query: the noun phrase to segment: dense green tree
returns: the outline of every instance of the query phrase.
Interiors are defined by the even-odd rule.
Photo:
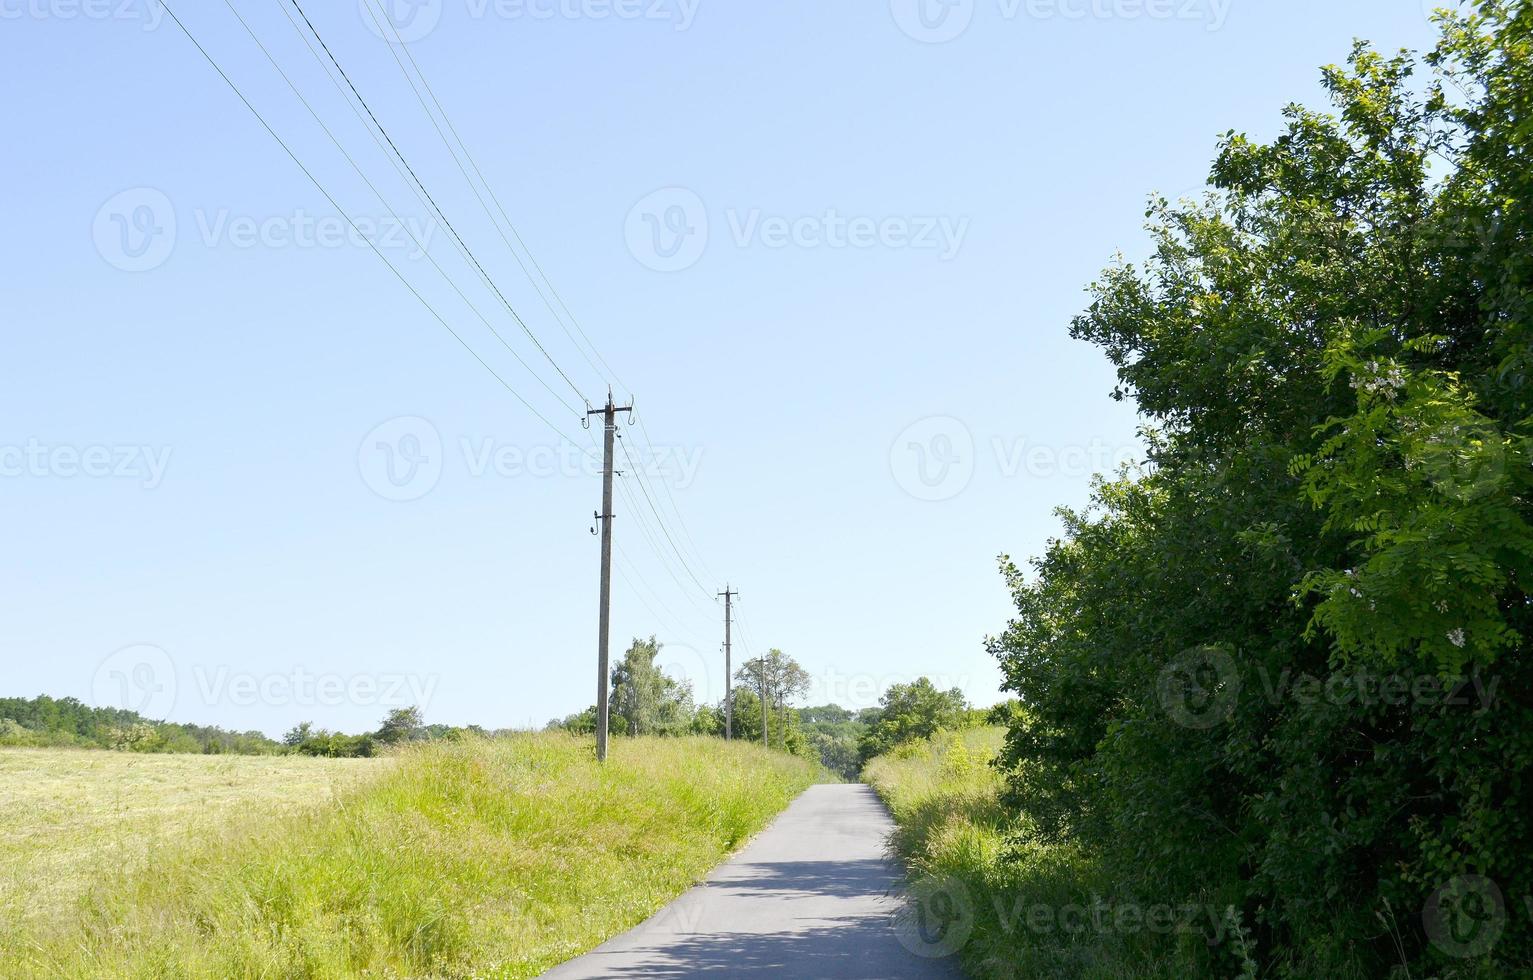
[[[294,748],[300,745],[308,739],[312,733],[314,727],[311,722],[306,721],[298,724],[283,735],[282,742],[285,746]]]
[[[925,676],[911,683],[891,685],[882,697],[879,716],[859,740],[859,754],[863,761],[884,753],[901,743],[930,738],[940,730],[961,728],[967,724],[967,701],[961,689],[940,690]]]
[[[592,705],[582,711],[567,716],[561,719],[553,719],[547,724],[547,729],[562,729],[575,734],[594,734],[596,727],[596,721],[598,710],[596,705]]]
[[[680,734],[691,730],[694,711],[691,683],[677,681],[665,675],[654,663],[662,646],[653,636],[646,640],[635,638],[623,658],[612,670],[609,725],[614,732],[632,736],[658,734]]]
[[[409,742],[422,740],[426,736],[422,713],[418,707],[411,706],[391,710],[373,737],[379,743],[385,745],[397,745]]]
[[[1107,270],[1072,333],[1104,349],[1118,371],[1117,397],[1132,398],[1148,421],[1149,466],[1098,485],[1089,510],[1061,513],[1065,531],[1027,573],[1002,561],[1019,612],[992,647],[1022,708],[1012,710],[1006,754],[1010,801],[1044,840],[1077,843],[1131,899],[1149,895],[1231,909],[1243,942],[1210,945],[1209,973],[1235,974],[1251,954],[1273,976],[1381,976],[1408,963],[1423,975],[1509,975],[1533,968],[1533,939],[1526,915],[1501,915],[1502,935],[1482,949],[1442,940],[1441,924],[1465,925],[1456,902],[1483,875],[1510,904],[1533,892],[1533,666],[1527,654],[1533,546],[1529,444],[1533,403],[1533,239],[1529,44],[1533,17],[1522,4],[1485,3],[1477,15],[1449,23],[1426,82],[1412,56],[1384,57],[1359,44],[1347,67],[1324,72],[1336,113],[1289,107],[1286,132],[1269,144],[1226,135],[1204,200],[1151,203],[1152,258]]]

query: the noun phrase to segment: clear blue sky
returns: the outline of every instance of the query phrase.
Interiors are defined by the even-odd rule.
[[[1221,131],[1273,136],[1288,101],[1320,102],[1317,66],[1344,59],[1355,36],[1389,49],[1429,45],[1433,32],[1419,0],[994,0],[741,3],[704,0],[396,0],[411,53],[542,267],[639,407],[670,484],[700,558],[670,520],[707,590],[736,586],[749,649],[783,648],[817,678],[813,699],[870,705],[885,684],[927,674],[992,703],[1000,678],[982,644],[1011,610],[993,559],[1038,553],[1058,527],[1051,508],[1085,501],[1091,471],[1135,450],[1133,408],[1110,401],[1112,374],[1101,354],[1066,335],[1089,282],[1118,250],[1140,256],[1145,196],[1199,188]],[[365,246],[335,239],[337,214],[151,0],[0,0],[6,234],[0,237],[0,501],[7,531],[0,594],[1,694],[130,701],[175,719],[278,732],[302,719],[352,731],[372,727],[390,704],[423,698],[431,722],[536,725],[594,700],[598,480],[456,342]],[[579,390],[596,400],[605,386],[521,273],[357,1],[309,2],[314,23],[452,223]],[[413,249],[220,1],[179,2],[177,13],[347,211],[387,232],[383,251],[489,364],[564,432],[588,435]],[[398,213],[507,342],[567,401],[573,397],[389,164],[274,0],[235,5]],[[649,544],[631,501],[618,495],[613,651],[652,631],[668,644],[667,665],[720,695],[722,611]]]

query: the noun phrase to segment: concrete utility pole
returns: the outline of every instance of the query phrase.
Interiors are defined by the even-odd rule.
[[[763,746],[769,748],[768,721],[767,665],[766,656],[762,655],[758,659],[761,688],[763,735]]]
[[[731,599],[739,593],[732,591],[726,583],[726,590],[720,594],[725,598],[725,621],[724,648],[726,663],[726,684],[725,701],[726,723],[726,740],[732,740],[733,716],[732,690],[731,625]]]
[[[612,532],[612,509],[616,416],[618,412],[632,412],[632,405],[621,408],[614,406],[610,390],[605,408],[588,411],[587,416],[602,415],[604,420],[604,460],[602,510],[596,517],[602,526],[601,535],[600,603],[599,622],[597,712],[596,724],[597,760],[604,763],[607,755],[609,728],[609,650]]]

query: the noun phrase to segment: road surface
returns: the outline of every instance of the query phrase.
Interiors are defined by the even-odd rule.
[[[582,978],[678,978],[704,974],[810,980],[825,978],[949,980],[961,976],[953,956],[940,957],[942,932],[901,910],[915,908],[900,899],[898,868],[886,859],[885,842],[893,822],[868,786],[847,784],[814,786],[795,800],[761,835],[691,890],[644,923],[544,975],[549,980],[578,980]]]

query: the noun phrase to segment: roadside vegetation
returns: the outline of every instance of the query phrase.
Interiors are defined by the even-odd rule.
[[[1018,613],[990,646],[1023,709],[1013,712],[999,759],[999,810],[970,779],[938,775],[953,759],[939,736],[926,756],[888,756],[868,769],[902,817],[902,844],[917,868],[969,881],[980,904],[1017,897],[1046,916],[1105,901],[1105,921],[1063,946],[1052,933],[982,929],[969,959],[981,976],[1186,975],[1264,977],[1491,977],[1533,975],[1533,656],[1533,464],[1533,7],[1485,1],[1444,22],[1441,46],[1426,58],[1356,47],[1346,66],[1324,70],[1333,113],[1291,106],[1276,140],[1225,135],[1203,200],[1153,200],[1147,216],[1154,245],[1148,261],[1108,268],[1071,333],[1102,348],[1145,420],[1150,465],[1100,481],[1087,510],[1062,512],[1063,532],[1029,567],[1001,561]],[[1211,909],[1192,934],[1145,928],[1147,908]]]
[[[268,775],[305,778],[307,804],[296,790],[275,801],[265,779],[244,780],[234,769],[208,772],[202,790],[146,773],[142,766],[229,766],[226,760],[116,757],[103,753],[0,752],[0,766],[74,772],[73,804],[44,787],[5,809],[4,841],[30,833],[38,808],[61,807],[35,847],[56,853],[23,857],[50,877],[74,883],[62,908],[23,910],[0,933],[0,975],[23,977],[221,978],[234,976],[531,977],[650,916],[746,840],[820,774],[809,762],[745,743],[700,738],[616,739],[607,766],[597,767],[588,741],[559,733],[416,744],[385,760],[239,760],[243,763],[297,767]],[[149,859],[121,863],[119,848],[140,821],[168,830],[151,844]],[[127,798],[138,810],[83,827],[70,813]],[[229,802],[202,818],[182,811],[211,795]],[[165,814],[155,818],[141,800],[156,793],[166,798]],[[94,769],[103,758],[135,763]],[[352,766],[373,767],[354,783]],[[239,785],[218,789],[231,775]]]
[[[1202,937],[1207,930],[1230,939],[1230,910],[1209,906],[1174,906],[1129,901],[1080,848],[1039,843],[1028,820],[1002,801],[1006,781],[994,764],[1003,746],[1007,729],[991,725],[962,731],[940,731],[926,739],[903,742],[867,763],[863,778],[889,806],[897,827],[890,844],[907,868],[909,891],[926,912],[933,939],[944,929],[962,929],[953,951],[971,977],[1040,980],[1176,980],[1190,976],[1240,975],[1214,972]]]

